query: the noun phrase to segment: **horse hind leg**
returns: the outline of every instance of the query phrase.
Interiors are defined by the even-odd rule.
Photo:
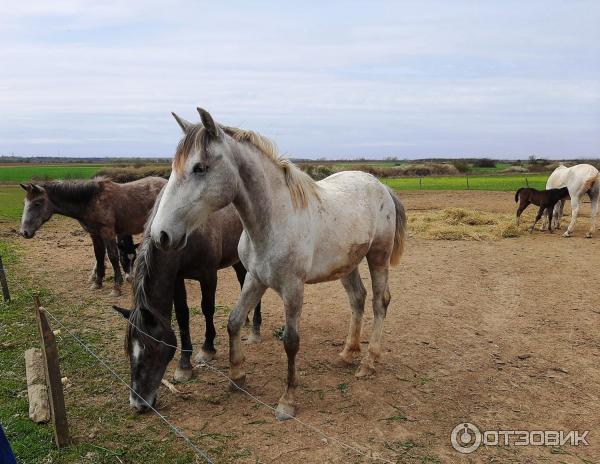
[[[388,283],[388,262],[389,258],[382,259],[382,253],[370,253],[367,256],[372,282],[372,286],[373,296],[372,301],[374,317],[372,332],[368,348],[368,352],[361,362],[359,369],[355,376],[359,378],[369,376],[375,373],[375,362],[381,357],[381,341],[384,321],[389,303],[391,298]]]
[[[578,214],[579,208],[579,198],[574,195],[571,198],[571,220],[569,225],[567,229],[563,235],[565,237],[570,237],[575,226]]]
[[[590,228],[586,235],[586,238],[591,238],[593,233],[596,231],[596,223],[597,217],[600,198],[600,190],[594,189],[595,190],[590,190],[589,195],[590,198],[592,211],[591,212],[591,219]]]
[[[345,366],[352,364],[353,360],[353,353],[360,353],[360,336],[366,296],[366,290],[362,282],[358,268],[356,268],[349,274],[341,279],[343,285],[347,293],[352,312],[349,329],[343,350],[336,361],[336,365]]]

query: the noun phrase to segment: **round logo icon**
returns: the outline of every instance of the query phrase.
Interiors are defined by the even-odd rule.
[[[471,453],[478,449],[482,441],[482,434],[476,426],[470,423],[460,423],[452,430],[451,437],[451,442],[454,449],[459,452],[465,454]]]

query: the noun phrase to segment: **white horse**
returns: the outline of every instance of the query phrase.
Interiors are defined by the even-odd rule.
[[[570,223],[566,231],[562,236],[570,237],[576,222],[580,204],[583,196],[587,193],[591,201],[591,225],[586,237],[590,238],[595,231],[595,227],[600,198],[600,177],[598,169],[591,165],[587,164],[579,164],[572,167],[568,167],[561,165],[556,168],[549,177],[546,184],[546,189],[550,189],[567,187],[571,198],[571,204],[572,214]],[[555,229],[560,229],[560,224],[563,214],[565,200],[562,200],[554,206],[552,223]],[[544,229],[546,224],[544,223],[541,229]]]
[[[295,357],[299,348],[299,322],[303,301],[304,285],[340,279],[348,295],[352,312],[349,332],[338,362],[344,365],[352,364],[354,352],[360,352],[360,336],[366,293],[357,266],[366,256],[372,280],[374,323],[368,350],[356,375],[361,378],[375,372],[374,362],[380,357],[383,324],[390,298],[388,283],[388,267],[398,263],[403,251],[406,233],[406,218],[403,206],[395,194],[371,175],[361,172],[341,172],[317,183],[286,159],[280,159],[271,141],[253,132],[217,125],[208,112],[198,108],[203,125],[194,125],[174,115],[185,134],[178,147],[173,163],[173,170],[151,226],[151,236],[161,249],[176,249],[184,245],[188,234],[217,210],[233,202],[245,226],[238,247],[240,259],[248,271],[239,300],[229,318],[230,377],[238,385],[243,385],[245,379],[241,341],[241,328],[250,309],[256,305],[267,288],[273,288],[283,300],[285,313],[284,347],[288,358],[287,386],[279,402],[276,416],[281,421],[295,416]]]

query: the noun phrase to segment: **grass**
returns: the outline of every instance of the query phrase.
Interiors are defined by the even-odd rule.
[[[23,207],[24,191],[18,186],[2,186],[0,189],[0,219],[11,220],[19,220],[21,216]]]
[[[14,183],[27,182],[33,180],[73,179],[87,179],[93,177],[96,172],[108,165],[101,164],[73,164],[69,165],[34,165],[0,166],[0,183]]]
[[[394,178],[380,179],[383,183],[397,190],[467,190],[467,178],[470,190],[508,191],[515,191],[519,188],[528,185],[533,188],[544,189],[548,175],[544,174],[533,174],[531,175],[465,176],[439,177],[407,178]]]
[[[415,212],[409,215],[409,230],[412,234],[422,238],[438,240],[468,240],[472,241],[495,240],[505,238],[516,237],[525,233],[528,221],[524,218],[520,227],[515,226],[514,216],[509,214],[490,213],[460,208],[449,208],[447,209],[424,212],[425,213]]]
[[[9,303],[0,303],[0,395],[0,420],[20,464],[54,463],[63,464],[90,462],[97,464],[161,462],[188,464],[199,462],[192,450],[172,433],[153,415],[139,415],[132,413],[127,404],[125,387],[115,379],[63,330],[58,338],[61,374],[69,379],[70,386],[65,388],[65,399],[73,444],[59,451],[54,447],[52,429],[49,424],[34,424],[28,417],[27,389],[23,354],[26,349],[39,345],[35,317],[32,307],[33,292],[29,289],[25,271],[20,268],[20,249],[14,244],[0,240],[0,252],[6,267],[12,299]],[[83,305],[93,305],[94,301],[69,304],[48,290],[40,289],[35,292],[40,295],[43,304],[82,338],[124,378],[128,378],[129,367],[124,357],[115,354],[113,338],[104,336],[102,332],[85,329],[85,324],[79,324]],[[233,462],[233,454],[239,451],[236,447],[216,446],[209,439],[211,433],[207,429],[202,437],[194,437],[199,446],[213,450],[212,455],[217,462]]]

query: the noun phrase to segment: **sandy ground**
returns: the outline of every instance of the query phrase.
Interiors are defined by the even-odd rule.
[[[301,349],[299,355],[298,418],[353,446],[369,450],[394,462],[488,462],[509,463],[546,462],[583,463],[600,461],[600,418],[598,414],[600,383],[600,351],[598,290],[600,271],[600,232],[591,240],[582,238],[589,222],[589,205],[585,205],[573,239],[539,232],[518,238],[484,242],[432,241],[411,237],[400,266],[390,272],[391,301],[384,331],[384,353],[374,379],[356,380],[352,370],[335,367],[333,362],[345,338],[350,312],[342,285],[338,282],[307,286],[301,326]],[[200,367],[191,383],[178,387],[188,395],[179,398],[162,389],[159,404],[164,413],[191,436],[208,424],[211,431],[230,435],[229,445],[250,450],[250,457],[241,457],[237,462],[339,463],[368,461],[292,421],[278,424],[272,413],[240,393],[229,393],[225,382],[215,374]],[[88,290],[87,278],[94,257],[89,239],[72,220],[52,219],[33,240],[21,242],[26,251],[26,267],[47,286],[74,303],[91,300],[99,302],[76,317],[88,316],[103,323],[95,328],[114,338],[115,359],[121,359],[124,323],[110,311],[110,304],[130,305],[129,287],[120,299],[109,298],[110,282],[100,291]],[[246,347],[248,390],[273,405],[283,391],[286,357],[281,342],[271,335],[283,322],[281,300],[270,290],[263,300],[263,343]],[[461,421],[473,422],[483,430],[588,430],[589,446],[535,447],[482,447],[473,454],[463,456],[451,448],[450,432]],[[400,195],[409,212],[457,206],[497,212],[514,212],[515,205],[512,193],[478,192],[408,192]],[[239,290],[233,271],[221,271],[217,299],[221,307],[234,306]],[[226,309],[217,309],[218,353],[214,366],[227,371]],[[194,346],[200,346],[205,325],[196,310],[192,322]],[[362,338],[364,350],[370,333],[372,318],[368,302]],[[198,285],[189,283],[190,306],[199,307]],[[360,271],[370,294],[369,272],[363,264]],[[115,395],[115,401],[127,402],[125,390]],[[167,374],[172,377],[174,362]]]

